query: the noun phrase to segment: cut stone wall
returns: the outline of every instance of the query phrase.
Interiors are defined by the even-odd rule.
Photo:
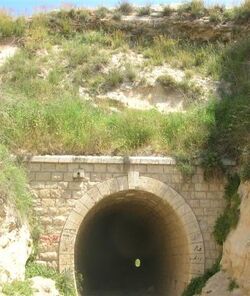
[[[99,156],[36,156],[25,160],[26,167],[28,172],[30,185],[35,196],[34,209],[40,219],[42,227],[42,233],[39,244],[39,250],[38,261],[46,262],[50,266],[57,268],[59,267],[59,246],[63,229],[66,221],[70,215],[77,201],[83,198],[84,194],[91,189],[93,195],[99,197],[95,200],[99,200],[100,191],[96,185],[114,178],[125,177],[129,180],[128,183],[132,185],[134,178],[132,176],[147,177],[151,180],[160,181],[159,184],[165,184],[181,197],[187,206],[191,209],[191,213],[196,221],[202,235],[202,239],[204,246],[204,268],[209,268],[215,261],[219,254],[220,249],[216,244],[212,234],[215,221],[218,216],[223,210],[225,206],[223,196],[225,179],[214,179],[207,181],[204,178],[203,170],[197,164],[195,173],[191,178],[187,178],[179,171],[173,158],[167,157],[121,157]]]

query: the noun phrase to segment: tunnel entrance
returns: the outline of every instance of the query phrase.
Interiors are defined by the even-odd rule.
[[[80,295],[89,296],[171,296],[180,296],[182,291],[189,279],[190,268],[189,263],[189,253],[187,237],[182,223],[172,208],[155,195],[142,191],[130,190],[111,195],[100,201],[92,208],[81,223],[77,236],[75,246],[75,268],[78,280],[77,288]]]

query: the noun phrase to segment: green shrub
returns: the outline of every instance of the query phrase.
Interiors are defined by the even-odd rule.
[[[185,157],[198,157],[203,148],[211,129],[214,125],[214,121],[213,106],[210,106],[206,108],[195,108],[191,111],[184,113],[174,113],[164,117],[161,128],[161,136],[165,145],[167,146],[166,150],[175,151],[175,155],[181,155]]]
[[[162,13],[163,16],[170,16],[173,12],[174,11],[171,7],[167,5],[168,6],[164,6]]]
[[[24,18],[22,17],[15,19],[3,10],[0,10],[0,40],[7,37],[19,37],[23,36],[26,27],[26,23]]]
[[[220,263],[219,265],[220,260],[216,260],[218,261],[208,270],[204,273],[204,275],[194,278],[191,281],[185,289],[183,293],[182,292],[182,296],[192,296],[201,293],[202,289],[205,285],[209,278],[211,277],[220,270]]]
[[[239,208],[241,200],[237,192],[240,183],[240,179],[238,175],[236,174],[228,177],[228,183],[225,188],[225,192],[224,197],[226,199],[227,203],[226,207],[222,215],[220,215],[216,221],[214,228],[214,237],[218,244],[222,245],[223,243],[226,239],[231,229],[236,227],[239,219],[240,212]]]
[[[137,11],[138,16],[147,16],[151,14],[151,6],[149,5],[142,7],[138,9],[138,13]]]
[[[250,20],[250,0],[245,0],[241,5],[239,8],[235,8],[236,11],[234,16],[235,18],[235,19],[239,20],[243,20],[245,21]]]
[[[105,7],[99,7],[95,12],[95,13],[97,17],[102,19],[106,17],[109,12],[109,10]]]
[[[178,82],[171,76],[166,74],[166,75],[159,76],[157,79],[157,83],[158,82],[163,86],[167,88],[169,87],[173,88],[176,87]]]
[[[105,77],[105,81],[103,86],[105,90],[109,90],[118,86],[124,81],[124,76],[120,69],[111,69]]]
[[[23,217],[29,216],[31,209],[32,202],[31,195],[27,189],[26,180],[26,175],[24,170],[21,166],[14,162],[7,149],[1,144],[0,147],[0,187],[1,197],[10,202],[14,204],[19,212]]]
[[[194,159],[193,159],[190,157],[179,155],[175,155],[176,160],[177,164],[177,166],[184,176],[184,177],[189,178],[193,176],[195,172],[195,170]]]
[[[4,284],[3,287],[2,292],[7,296],[31,296],[33,295],[33,291],[31,287],[31,284],[29,280],[23,281],[16,281],[18,280],[14,281],[13,282]]]
[[[167,88],[170,88],[174,90],[178,91],[184,96],[187,98],[187,102],[191,102],[193,100],[198,99],[200,98],[202,94],[202,90],[200,86],[197,85],[193,82],[189,80],[185,79],[184,79],[181,81],[176,81],[172,76],[168,75],[158,76],[157,80],[161,85]]]
[[[239,288],[239,286],[235,280],[231,280],[229,284],[228,289],[229,291],[233,291],[235,289]]]
[[[178,40],[177,40],[160,35],[161,36],[158,36],[154,37],[153,42],[151,46],[146,48],[144,52],[144,56],[151,59],[152,60],[154,65],[159,65],[163,63],[168,57],[173,55],[176,54],[176,50],[178,45]]]
[[[116,21],[120,21],[122,17],[122,15],[119,11],[115,11],[113,14],[112,19]]]
[[[180,14],[184,12],[190,13],[192,16],[197,17],[201,17],[205,12],[205,8],[203,0],[193,0],[190,2],[188,2],[181,5],[178,9],[178,11]]]
[[[147,113],[136,111],[129,111],[118,117],[116,116],[111,117],[108,121],[108,128],[115,143],[114,143],[117,149],[123,151],[129,151],[140,148],[148,144],[153,134],[152,127],[145,123],[145,122],[150,114],[155,115],[152,113]]]
[[[56,287],[62,295],[67,296],[76,296],[76,293],[72,277],[69,273],[65,272],[66,273],[60,273],[56,270],[52,268],[50,268],[44,265],[38,264],[34,262],[28,262],[26,266],[26,279],[29,279],[36,276],[40,276],[42,277],[49,278],[55,281],[56,285]]]
[[[224,7],[216,5],[212,7],[208,10],[209,16],[209,18],[211,22],[219,22],[223,21],[224,9]]]
[[[117,9],[120,13],[124,15],[128,15],[132,13],[134,9],[132,5],[128,2],[127,1],[124,1],[120,2],[120,3]]]

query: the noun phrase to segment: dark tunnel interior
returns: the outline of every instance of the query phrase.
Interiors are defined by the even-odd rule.
[[[168,295],[173,296],[170,294],[166,294],[167,289],[167,281],[164,280],[169,269],[175,268],[167,266],[168,246],[168,241],[163,226],[165,222],[163,217],[159,212],[155,210],[155,205],[150,205],[144,200],[125,198],[127,199],[111,199],[103,205],[96,208],[82,224],[79,231],[76,244],[75,266],[78,280],[78,290],[80,295],[89,296],[154,296]]]

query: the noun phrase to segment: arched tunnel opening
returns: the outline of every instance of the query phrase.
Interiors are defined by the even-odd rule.
[[[83,220],[77,235],[75,247],[75,266],[78,291],[79,295],[92,296],[180,296],[189,278],[189,254],[187,237],[182,223],[177,215],[171,207],[153,194],[140,191],[127,191],[115,194],[105,198],[94,206]]]

